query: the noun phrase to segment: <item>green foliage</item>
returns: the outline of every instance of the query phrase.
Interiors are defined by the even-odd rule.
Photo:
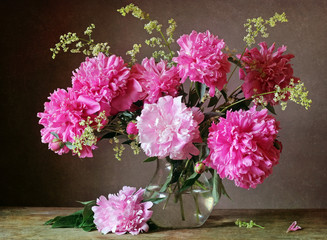
[[[66,216],[58,216],[53,219],[51,219],[44,223],[46,225],[52,225],[52,228],[81,228],[85,231],[89,231],[96,230],[96,226],[93,222],[94,218],[93,219],[94,214],[91,208],[96,204],[94,200],[93,201],[83,202],[79,202],[84,205],[84,209],[78,211],[70,215]]]
[[[181,194],[184,190],[185,191],[192,186],[193,186],[193,185],[201,175],[202,174],[197,174],[195,171],[191,176],[186,179],[183,184],[179,191]]]
[[[154,161],[158,159],[158,157],[150,157],[146,159],[145,158],[144,162],[150,162]]]
[[[227,193],[220,177],[217,173],[217,171],[213,169],[209,169],[210,173],[211,173],[212,177],[209,181],[212,186],[212,194],[214,199],[214,203],[217,204],[221,198],[222,195],[224,195],[230,199],[230,197]]]

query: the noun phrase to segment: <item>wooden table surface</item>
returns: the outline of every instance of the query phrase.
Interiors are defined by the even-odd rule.
[[[128,234],[119,236],[111,233],[103,236],[99,231],[85,232],[81,229],[59,228],[54,229],[42,223],[58,215],[68,215],[79,209],[73,208],[57,208],[15,207],[0,207],[0,239],[76,239],[80,240],[87,239],[134,239],[132,240],[148,239],[251,239],[327,239],[327,210],[316,209],[312,210],[307,209],[301,210],[214,210],[207,222],[201,228],[172,230],[161,229],[135,236]],[[254,228],[240,228],[234,224],[236,218],[244,221],[248,221],[252,220],[258,224],[263,225],[266,229]],[[295,232],[286,233],[287,228],[295,219],[303,229]]]

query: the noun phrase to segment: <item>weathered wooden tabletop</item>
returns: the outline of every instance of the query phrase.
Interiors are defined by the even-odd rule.
[[[141,234],[134,236],[127,234],[119,236],[114,234],[103,235],[97,231],[89,232],[85,232],[80,229],[57,229],[51,228],[51,226],[43,225],[44,222],[58,215],[67,215],[79,209],[73,208],[56,208],[14,207],[0,207],[0,239],[76,239],[80,240],[87,239],[170,239],[270,239],[327,239],[327,209],[323,210],[318,209],[312,210],[307,209],[305,210],[215,210],[207,221],[201,228],[189,229],[170,230],[162,229]],[[240,228],[234,224],[236,218],[244,221],[248,221],[252,220],[258,224],[263,225],[266,229],[256,228]],[[302,228],[302,230],[286,233],[287,228],[295,219]]]

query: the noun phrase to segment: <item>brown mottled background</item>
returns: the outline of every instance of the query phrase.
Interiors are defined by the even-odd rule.
[[[13,206],[77,206],[76,200],[92,200],[102,194],[115,193],[124,185],[143,187],[148,183],[154,171],[155,163],[143,163],[144,155],[134,156],[131,151],[126,151],[121,163],[114,159],[111,145],[105,141],[99,144],[99,149],[94,152],[94,158],[81,160],[70,155],[59,156],[48,150],[46,144],[41,144],[39,131],[41,127],[38,123],[37,112],[43,111],[43,104],[54,89],[70,87],[72,71],[84,60],[83,55],[61,54],[53,61],[49,49],[55,45],[60,35],[70,31],[82,34],[85,28],[92,22],[96,25],[94,36],[96,41],[108,41],[112,47],[111,51],[128,59],[124,53],[131,48],[133,43],[142,43],[148,36],[143,29],[143,23],[131,16],[123,17],[115,10],[131,2],[110,0],[94,1],[28,1],[2,0],[0,4],[1,12],[1,123],[0,205]],[[274,173],[264,183],[253,190],[237,189],[232,182],[225,180],[226,187],[233,201],[224,198],[217,208],[327,208],[327,140],[326,108],[327,42],[327,0],[246,0],[215,0],[176,0],[148,1],[133,1],[154,18],[165,24],[170,17],[174,18],[178,25],[176,36],[196,30],[201,31],[209,30],[225,40],[230,47],[242,50],[244,46],[242,40],[245,33],[243,26],[245,19],[260,16],[267,18],[278,12],[286,12],[289,22],[270,30],[269,44],[276,42],[277,46],[284,44],[288,47],[288,51],[296,56],[293,60],[295,75],[302,79],[310,92],[313,104],[309,111],[290,103],[285,113],[278,109],[278,118],[281,123],[280,139],[285,146],[279,163],[274,169]],[[145,47],[138,59],[149,56],[151,49]]]

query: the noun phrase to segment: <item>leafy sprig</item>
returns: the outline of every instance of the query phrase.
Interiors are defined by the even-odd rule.
[[[235,221],[235,225],[239,226],[240,228],[243,227],[249,228],[258,227],[262,229],[264,229],[264,227],[255,223],[253,220],[250,220],[250,222],[244,222],[238,219]]]
[[[287,17],[286,19],[286,15],[284,12],[281,14],[275,13],[274,16],[270,17],[269,19],[265,20],[261,17],[249,19],[247,19],[247,23],[243,24],[246,29],[247,35],[242,39],[246,42],[247,46],[250,46],[255,43],[255,39],[259,34],[260,33],[262,38],[266,38],[270,35],[267,31],[267,27],[268,25],[271,27],[275,27],[276,23],[279,22],[288,22]]]
[[[110,47],[107,42],[101,43],[97,43],[95,44],[93,39],[92,38],[93,29],[95,28],[95,24],[90,24],[84,32],[84,34],[87,38],[87,39],[79,37],[77,33],[73,33],[69,32],[60,36],[60,40],[59,43],[55,44],[55,48],[50,48],[50,51],[53,52],[52,57],[54,60],[56,56],[60,51],[67,52],[69,49],[71,53],[82,53],[87,56],[91,55],[96,56],[101,52],[107,55],[111,55],[109,51]],[[72,44],[75,43],[75,46]]]
[[[154,31],[160,34],[159,36],[150,38],[145,40],[145,43],[151,47],[168,48],[169,52],[167,53],[163,50],[154,51],[152,55],[155,59],[163,58],[161,59],[171,60],[175,53],[171,49],[170,45],[174,42],[173,34],[177,26],[176,22],[172,19],[169,19],[168,22],[169,26],[166,30],[167,39],[164,35],[162,31],[162,25],[156,20],[152,20],[149,14],[145,12],[137,6],[132,3],[128,5],[117,10],[123,17],[130,13],[135,17],[141,20],[147,20],[148,22],[144,24],[144,28],[150,36]],[[135,63],[137,60],[135,56],[139,51],[141,44],[134,44],[132,50],[127,51],[127,55],[131,56],[131,64]],[[135,51],[134,45],[138,45],[137,51]]]

